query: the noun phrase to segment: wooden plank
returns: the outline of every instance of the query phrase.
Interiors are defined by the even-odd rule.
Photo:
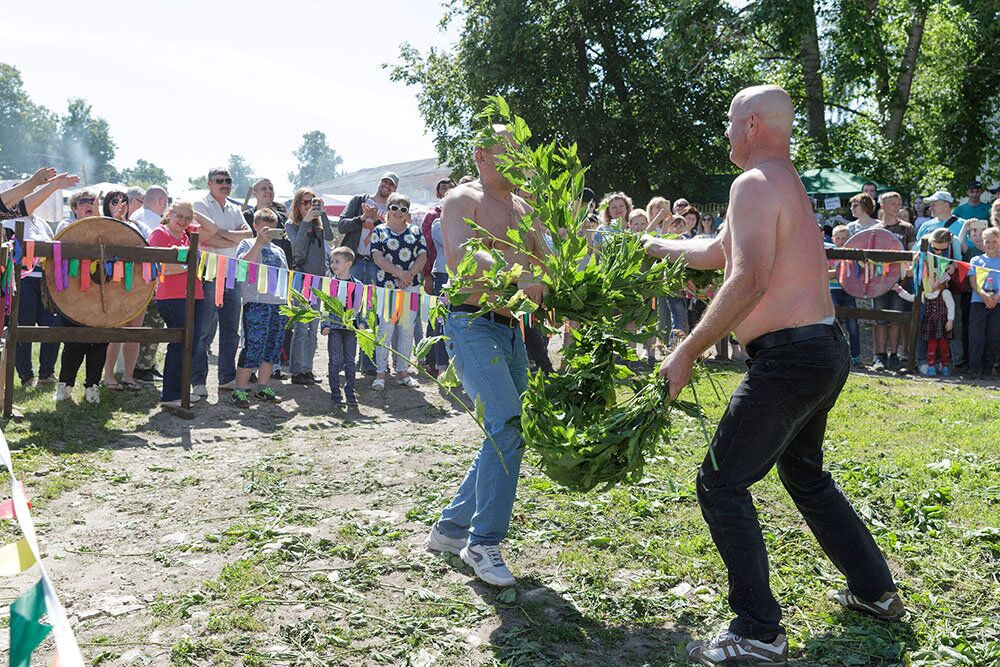
[[[103,245],[105,257],[115,257],[121,261],[146,262],[173,264],[181,264],[177,260],[177,250],[168,248],[153,248],[141,246],[127,246]],[[61,244],[61,254],[64,259],[73,258],[97,260],[101,259],[101,245],[97,244],[65,243]],[[48,242],[35,242],[34,257],[52,257],[52,244]]]
[[[184,342],[184,328],[158,328],[144,327],[122,328],[86,327],[45,327],[31,326],[18,328],[16,335],[18,342],[35,343],[69,342],[86,343],[102,343],[106,342],[143,343]]]
[[[874,262],[911,262],[914,258],[915,251],[899,251],[877,250],[854,249],[842,248],[826,248],[826,254],[827,258],[833,260],[844,260],[863,261],[870,260]]]
[[[911,318],[911,313],[907,312],[890,310],[880,310],[861,308],[836,308],[836,314],[838,318],[878,321],[884,321],[905,324],[909,323]]]
[[[183,341],[181,389],[181,401],[183,409],[190,412],[191,406],[190,394],[191,390],[190,382],[192,365],[195,310],[197,303],[195,296],[195,287],[199,241],[199,234],[195,232],[189,235],[189,243],[186,282],[185,311],[185,321],[183,331]]]

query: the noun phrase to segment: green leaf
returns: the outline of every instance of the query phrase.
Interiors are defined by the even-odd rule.
[[[417,345],[414,351],[414,357],[417,359],[424,359],[438,342],[443,342],[449,339],[448,337],[443,335],[438,335],[422,339]]]
[[[507,587],[497,594],[495,598],[496,601],[503,604],[511,604],[517,599],[517,591],[512,587]]]
[[[461,384],[456,371],[453,357],[449,362],[448,366],[444,373],[440,374],[437,381],[443,386],[449,389],[456,388]]]

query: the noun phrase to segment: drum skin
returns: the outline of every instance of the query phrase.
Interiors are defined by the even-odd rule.
[[[839,281],[845,292],[857,298],[873,298],[887,293],[901,278],[901,268],[898,262],[886,264],[884,272],[876,276],[875,265],[869,265],[867,275],[865,265],[842,259],[839,271]],[[849,238],[844,247],[852,249],[883,250],[900,251],[904,250],[901,243],[895,235],[884,229],[876,228],[859,232]]]
[[[145,312],[155,290],[156,281],[145,282],[142,278],[142,264],[134,261],[133,268],[132,290],[126,290],[124,280],[114,282],[109,274],[102,287],[100,270],[91,274],[91,284],[89,290],[81,290],[79,277],[67,277],[67,288],[61,291],[55,290],[55,272],[47,264],[44,276],[49,299],[63,317],[77,324],[92,327],[119,327]],[[55,240],[66,243],[101,244],[108,246],[146,247],[146,243],[141,234],[134,228],[118,220],[96,216],[92,216],[72,223],[55,236]],[[106,252],[105,261],[110,262],[116,259],[112,252]]]

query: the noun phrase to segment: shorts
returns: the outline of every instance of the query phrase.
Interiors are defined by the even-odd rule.
[[[880,310],[891,310],[903,312],[910,312],[912,308],[912,304],[904,299],[894,291],[890,289],[888,292],[872,299],[873,309]],[[887,326],[891,322],[878,320],[873,323],[877,326]]]
[[[243,309],[244,350],[243,368],[258,369],[262,362],[280,364],[286,318],[280,312],[279,304],[245,303]]]

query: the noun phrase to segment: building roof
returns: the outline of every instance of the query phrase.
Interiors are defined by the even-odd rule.
[[[407,192],[407,182],[418,181],[422,182],[427,180],[426,176],[435,176],[439,178],[449,175],[452,170],[449,166],[439,164],[437,158],[423,159],[377,166],[359,170],[322,183],[312,185],[311,189],[318,193],[361,193],[375,190],[382,174],[388,171],[395,172],[400,179],[399,191]]]

